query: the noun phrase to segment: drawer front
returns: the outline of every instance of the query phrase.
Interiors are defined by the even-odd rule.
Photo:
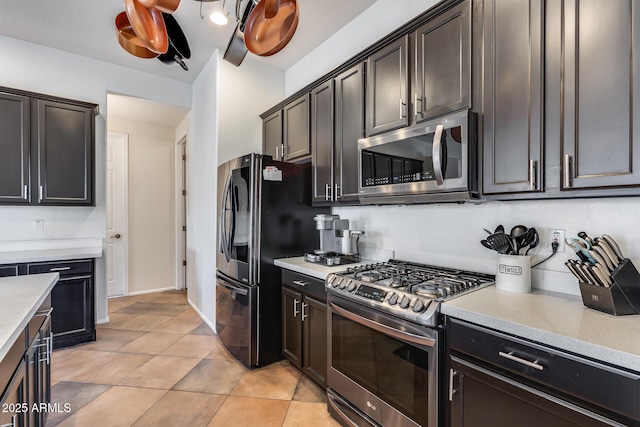
[[[29,322],[27,331],[28,335],[27,341],[27,345],[31,345],[30,344],[36,336],[47,317],[51,315],[51,294],[49,294],[45,300],[36,311],[34,315]]]
[[[93,260],[71,260],[69,261],[46,262],[38,263],[29,263],[27,266],[27,274],[47,273],[52,272],[58,272],[61,277],[92,274],[93,266]]]
[[[640,374],[633,373],[577,356],[481,327],[451,319],[447,324],[447,341],[452,353],[463,353],[475,359],[491,365],[501,371],[507,371],[533,382],[575,397],[586,402],[636,420],[640,420]]]
[[[318,300],[326,303],[326,299],[325,284],[324,280],[319,279],[306,275],[282,268],[282,279],[283,285],[310,296]]]

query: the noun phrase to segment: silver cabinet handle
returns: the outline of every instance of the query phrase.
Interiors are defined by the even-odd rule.
[[[536,188],[536,161],[530,158],[529,163],[529,174],[530,190],[535,190]]]
[[[422,107],[422,98],[418,98],[418,94],[417,93],[418,92],[414,93],[414,116],[417,117],[418,115],[423,116]],[[420,101],[420,107],[418,107],[418,101]]]
[[[399,101],[400,116],[401,118],[405,118],[406,116],[404,110],[405,103],[403,101],[401,97]]]
[[[53,310],[53,307],[52,307],[45,311],[36,312],[33,317],[46,317],[50,316]]]
[[[449,385],[448,398],[451,403],[453,400],[453,395],[456,391],[453,386],[454,376],[457,374],[453,368],[450,368],[449,375]]]
[[[566,154],[565,153],[564,162],[564,187],[568,189],[571,185],[571,181],[570,168],[571,159],[570,155]]]
[[[0,427],[17,427],[17,414],[14,414],[11,419],[11,423],[5,424],[0,425]]]
[[[68,266],[66,267],[52,268],[51,267],[49,271],[51,272],[60,271],[66,271],[71,269],[72,268]]]
[[[28,199],[28,186],[26,183],[23,187],[23,199]]]
[[[301,311],[297,310],[297,306],[299,302],[297,299],[294,299],[293,310],[293,316],[294,318],[298,316],[296,315],[300,313],[300,312]]]
[[[341,190],[341,189],[340,185],[336,184],[335,187],[335,200],[336,200],[340,199],[342,195]]]
[[[41,184],[39,187],[39,201],[42,201],[43,199],[43,187]]]
[[[301,286],[305,287],[304,286],[308,285],[308,282],[303,281],[299,280],[294,280],[293,283],[297,285]]]
[[[287,147],[289,147],[283,144],[281,146],[281,156],[283,160],[285,156],[287,151]]]
[[[277,144],[275,147],[275,160],[278,160],[279,158],[279,147]]]
[[[305,304],[303,301],[302,304],[302,308],[301,306],[302,316],[301,321],[304,322],[306,317],[308,317],[308,314],[305,313],[305,310],[308,306],[308,304]]]
[[[542,371],[544,368],[542,365],[538,364],[537,360],[532,362],[513,355],[513,352],[506,353],[502,352],[498,352],[499,356],[503,357],[510,360],[517,362],[529,367]]]
[[[435,176],[437,185],[443,185],[444,181],[442,169],[441,148],[441,141],[442,135],[444,128],[444,124],[437,125],[433,141],[432,156]]]
[[[327,182],[325,185],[325,201],[329,201],[330,199],[330,186]]]

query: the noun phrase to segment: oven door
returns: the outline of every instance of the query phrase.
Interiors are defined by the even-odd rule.
[[[353,420],[353,415],[359,411],[379,425],[400,427],[411,426],[436,427],[438,423],[438,400],[440,347],[438,330],[412,324],[329,294],[328,303],[329,343],[329,363],[328,378],[329,394],[333,391],[353,405],[356,409],[343,410],[330,399],[329,404],[330,410],[337,411],[338,418],[349,419],[354,425],[362,425],[362,420]]]

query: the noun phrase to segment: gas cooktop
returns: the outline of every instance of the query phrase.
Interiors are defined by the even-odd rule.
[[[313,254],[307,253],[303,256],[306,262],[315,263],[330,266],[358,263],[361,261],[360,255],[356,254],[352,255],[344,255],[338,254],[334,252],[329,252],[325,253],[320,254],[316,253]]]
[[[430,326],[435,326],[441,302],[489,285],[494,284],[495,276],[480,273],[395,260],[385,262],[347,268],[344,272],[327,275],[325,286],[329,293],[359,302],[377,309],[411,321]]]

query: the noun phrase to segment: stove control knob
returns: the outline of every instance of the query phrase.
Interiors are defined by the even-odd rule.
[[[358,286],[354,282],[353,280],[349,280],[347,289],[349,292],[353,292],[356,288]]]
[[[399,302],[399,306],[402,308],[408,308],[410,304],[410,301],[408,297],[404,296],[402,296]]]
[[[338,277],[334,274],[332,273],[328,275],[326,279],[326,284],[327,286],[331,286],[335,281],[337,278]]]
[[[345,278],[341,278],[339,282],[339,288],[342,290],[346,289],[347,285],[347,279]]]
[[[389,296],[388,295],[387,300],[390,305],[394,305],[397,304],[398,300],[398,294],[394,293],[396,292],[391,292]]]
[[[425,307],[425,306],[422,300],[417,298],[414,298],[411,302],[411,307],[414,312],[418,313],[422,311]]]

